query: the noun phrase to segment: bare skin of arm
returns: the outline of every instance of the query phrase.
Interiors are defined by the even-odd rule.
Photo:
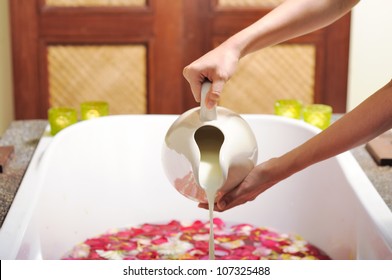
[[[206,79],[212,82],[212,87],[207,95],[206,102],[207,107],[211,108],[217,104],[225,82],[233,75],[241,58],[255,51],[319,29],[335,21],[347,13],[360,0],[286,0],[271,12],[248,27],[235,34],[216,48],[184,68],[183,74],[189,83],[196,102],[200,102],[200,92],[202,82]]]

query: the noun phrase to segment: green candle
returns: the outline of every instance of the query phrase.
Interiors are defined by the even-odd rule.
[[[323,130],[327,128],[330,124],[332,113],[332,107],[328,105],[320,104],[313,104],[305,107],[303,113],[304,121],[313,125]]]
[[[289,99],[284,99],[280,100],[277,100],[274,105],[275,113],[276,115],[288,117],[296,119],[300,119],[301,118],[302,104],[299,100]]]
[[[109,111],[109,106],[107,102],[101,101],[92,101],[90,102],[85,102],[81,104],[81,112],[82,120],[86,120],[108,115]]]
[[[57,108],[51,108],[48,110],[50,129],[51,127],[51,135],[55,135],[60,131],[65,128],[77,122],[77,113],[75,109],[69,108],[55,107]]]

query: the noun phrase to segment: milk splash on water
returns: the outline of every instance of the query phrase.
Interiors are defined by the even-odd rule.
[[[223,184],[224,180],[219,160],[219,155],[220,149],[224,140],[224,137],[222,133],[218,128],[211,126],[205,126],[198,129],[195,134],[195,139],[198,145],[200,151],[199,180],[200,186],[205,190],[207,198],[209,209],[210,232],[209,245],[209,259],[215,259],[214,241],[213,222],[213,211],[216,194],[219,189]]]

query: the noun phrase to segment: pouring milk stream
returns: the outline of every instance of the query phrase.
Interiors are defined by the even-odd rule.
[[[173,186],[186,197],[199,202],[208,203],[209,207],[210,231],[209,258],[214,260],[213,210],[215,200],[236,186],[245,178],[255,165],[257,161],[258,149],[255,137],[250,127],[241,116],[223,107],[215,107],[208,109],[205,105],[206,96],[211,86],[211,82],[205,82],[202,86],[200,107],[191,109],[179,116],[169,129],[166,135],[162,151],[162,160],[166,175]]]

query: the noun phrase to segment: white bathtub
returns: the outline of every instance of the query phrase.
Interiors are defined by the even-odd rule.
[[[196,203],[182,196],[170,185],[163,172],[161,162],[161,149],[165,133],[177,116],[165,115],[133,115],[129,116],[114,116],[81,122],[60,132],[56,137],[44,136],[39,144],[10,210],[0,231],[0,259],[58,259],[75,244],[112,228],[149,222],[166,222],[172,219],[187,221],[198,219],[208,220],[208,212],[197,207]],[[308,168],[283,181],[260,196],[255,201],[217,215],[229,223],[248,222],[255,225],[272,227],[281,232],[298,233],[335,259],[392,259],[392,214],[350,153],[345,153]],[[286,152],[316,134],[318,130],[300,121],[268,115],[245,115],[257,138],[259,146],[259,162]]]

